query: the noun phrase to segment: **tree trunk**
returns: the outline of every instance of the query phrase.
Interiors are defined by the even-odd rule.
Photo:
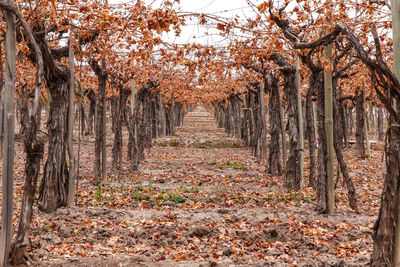
[[[342,106],[344,102],[340,99],[342,95],[342,88],[337,88],[337,80],[335,77],[334,82],[334,98],[336,114],[334,121],[334,128],[336,133],[334,134],[338,137],[336,139],[335,137],[335,142],[339,142],[336,144],[340,147],[343,147],[345,144],[345,135],[346,137],[345,128],[345,121],[344,110]]]
[[[375,224],[373,236],[374,243],[373,252],[371,259],[371,266],[400,266],[400,229],[399,225],[400,221],[400,165],[400,128],[397,122],[390,116],[388,120],[388,125],[386,153],[386,174],[378,218]],[[400,13],[400,0],[392,0],[392,22],[393,44],[393,69],[396,79],[400,79]],[[390,97],[388,101],[393,102],[392,107],[397,116],[399,113],[398,102]]]
[[[111,110],[112,132],[115,134],[117,128],[118,120],[119,115],[118,114],[119,111],[118,106],[118,100],[117,96],[112,96],[109,101],[111,108]]]
[[[278,100],[280,115],[280,126],[282,146],[283,156],[283,161],[282,159],[283,165],[283,169],[286,170],[287,154],[287,150],[286,137],[284,123],[284,116],[285,116],[281,98],[280,92],[278,89],[278,96],[279,102]]]
[[[316,165],[315,144],[316,134],[315,130],[314,109],[314,105],[312,100],[313,94],[313,89],[314,88],[310,87],[307,93],[306,100],[306,118],[307,124],[306,124],[308,136],[309,151],[310,157],[310,167],[309,182],[309,186],[316,188],[317,184],[316,177]]]
[[[48,84],[52,100],[50,104],[50,112],[47,124],[49,135],[48,157],[44,167],[44,172],[40,187],[39,200],[39,210],[50,213],[62,206],[66,205],[68,189],[68,170],[66,162],[67,125],[68,103],[68,92],[69,88],[68,73],[66,70],[65,76],[60,78],[56,77],[50,77],[55,80],[48,79],[47,84]]]
[[[365,158],[367,157],[364,144],[365,142],[365,128],[364,130],[365,124],[365,114],[364,109],[363,92],[359,88],[356,92],[356,156],[359,158]]]
[[[250,116],[250,112],[248,107],[248,103],[247,98],[248,100],[248,96],[247,94],[243,94],[243,111],[242,130],[242,139],[244,143],[244,146],[247,147],[249,146],[249,130]]]
[[[88,135],[92,135],[93,133],[93,128],[95,115],[96,109],[96,96],[93,90],[89,89],[87,96],[89,100],[89,104],[88,121],[88,130],[86,134]]]
[[[39,121],[40,115],[40,108],[34,106],[31,117],[29,116],[28,105],[28,91],[25,87],[24,96],[24,102],[21,106],[20,113],[20,118],[22,130],[24,137],[24,146],[26,155],[25,168],[25,172],[24,193],[23,197],[18,230],[16,239],[12,246],[11,261],[13,265],[21,264],[25,263],[25,256],[26,248],[30,243],[30,225],[32,220],[34,197],[36,191],[38,178],[40,170],[40,162],[43,157],[44,151],[44,144],[43,140],[37,140],[37,135],[40,125]],[[36,105],[40,105],[38,97]],[[40,88],[35,89],[40,91]]]
[[[81,135],[84,135],[86,131],[86,122],[87,120],[86,115],[85,108],[82,101],[81,103],[79,100],[79,106],[80,122],[81,126],[80,124]]]
[[[353,115],[353,111],[354,107],[353,106],[349,106],[351,107],[348,107],[347,112],[347,117],[348,125],[347,130],[348,128],[348,133],[347,135],[349,139],[350,139],[350,138],[353,134],[354,119]]]
[[[271,139],[269,143],[268,169],[268,173],[274,176],[278,176],[282,175],[282,172],[280,160],[279,138],[280,134],[280,112],[279,85],[279,79],[276,77],[271,75],[271,79],[269,91],[270,92],[268,108],[269,112],[269,121],[270,137]]]
[[[379,141],[383,141],[383,135],[384,137],[383,131],[384,117],[383,110],[381,105],[379,105],[378,108],[377,112],[378,116],[377,120],[378,132],[378,139]]]
[[[374,241],[373,252],[371,259],[371,266],[377,267],[386,266],[394,266],[395,242],[395,236],[398,214],[399,199],[400,173],[400,128],[397,126],[391,126],[388,131],[388,143],[386,153],[386,175],[384,183],[384,187],[381,199],[381,204],[378,217],[374,227],[374,232],[372,236]]]
[[[97,111],[95,123],[96,123],[95,136],[95,140],[94,144],[95,148],[94,171],[94,183],[98,185],[105,181],[106,177],[106,140],[105,132],[106,120],[106,83],[108,75],[105,69],[105,63],[103,59],[101,68],[97,61],[91,60],[89,63],[96,75],[98,80],[98,97],[96,111]]]
[[[299,137],[298,105],[297,98],[297,89],[295,85],[296,81],[295,82],[296,76],[295,68],[291,68],[290,71],[284,71],[284,89],[286,97],[288,110],[288,123],[287,125],[289,137],[289,154],[288,159],[286,164],[285,175],[285,182],[287,188],[297,190],[301,190],[302,181],[300,171],[300,156],[298,147]]]
[[[72,46],[72,39],[70,36],[69,55],[69,91],[68,96],[69,100],[68,109],[68,131],[67,129],[68,137],[68,143],[69,165],[70,169],[69,170],[69,177],[68,186],[69,184],[68,192],[68,196],[67,203],[69,207],[74,207],[75,187],[75,158],[73,144],[74,117],[74,58],[74,54]],[[78,130],[79,132],[79,127]]]
[[[123,85],[119,85],[119,97],[116,114],[117,118],[115,123],[116,123],[114,131],[114,141],[112,150],[113,156],[113,166],[115,167],[118,162],[119,165],[118,169],[119,168],[120,170],[121,166],[122,157],[121,159],[122,151],[122,125],[124,121],[127,100],[130,93],[130,90],[123,87]]]
[[[295,74],[295,82],[297,105],[298,128],[298,147],[297,147],[299,155],[299,177],[298,179],[300,183],[300,188],[301,190],[304,186],[304,182],[303,178],[304,172],[304,124],[303,109],[301,93],[301,85],[300,64],[298,55],[296,55]]]
[[[333,131],[334,143],[334,147],[336,155],[337,160],[339,164],[341,172],[342,173],[348,190],[347,194],[350,206],[353,209],[358,213],[359,212],[357,204],[356,194],[356,190],[354,185],[349,175],[342,151],[343,139],[342,141],[338,129],[343,127],[337,122],[334,124],[336,129]],[[335,83],[334,89],[335,93],[333,99],[334,99],[333,108],[333,113],[335,118],[340,118],[339,110],[342,103],[336,97],[336,79],[334,85]]]
[[[365,112],[364,117],[365,115],[364,133],[365,139],[365,143],[367,154],[366,152],[367,157],[369,157],[371,156],[370,145],[368,134],[369,128],[368,111],[365,106],[366,106],[365,86],[363,82],[362,88],[363,104],[363,108]]]
[[[13,183],[14,147],[14,96],[15,86],[16,64],[16,27],[15,16],[10,12],[6,11],[4,12],[6,23],[6,68],[4,93],[2,95],[4,114],[4,127],[3,161],[2,182],[2,214],[0,240],[0,265],[6,266],[8,261],[9,255],[13,232],[12,226],[13,208]],[[9,0],[6,2],[13,5],[13,1]]]
[[[325,120],[326,142],[327,150],[326,161],[327,183],[327,214],[333,214],[335,206],[334,199],[334,151],[333,128],[333,95],[332,74],[332,70],[329,65],[324,71],[324,75],[325,111]],[[332,61],[332,44],[328,44],[325,49],[325,57],[330,61]]]
[[[261,162],[264,162],[267,156],[267,139],[266,120],[265,115],[266,117],[265,98],[265,82],[262,84],[260,84],[260,92],[259,90],[260,97],[259,101],[260,107],[259,113],[261,125],[262,126],[260,134],[261,152]]]
[[[318,135],[318,168],[317,191],[317,205],[316,209],[318,212],[325,213],[327,212],[327,186],[326,155],[327,155],[326,148],[327,148],[326,143],[325,120],[325,109],[324,105],[325,101],[324,90],[324,80],[323,73],[322,69],[318,69],[317,71],[313,72],[310,78],[310,85],[317,94],[318,101],[317,104]]]
[[[128,159],[131,160],[133,159],[133,155],[132,152],[134,147],[135,141],[135,128],[134,130],[135,125],[134,121],[133,121],[135,109],[134,110],[135,100],[135,82],[132,78],[131,85],[131,99],[130,103],[131,107],[129,113],[128,111],[129,116],[127,116],[127,124],[129,135],[128,143],[127,156]]]

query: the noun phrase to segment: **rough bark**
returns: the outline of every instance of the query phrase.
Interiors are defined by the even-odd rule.
[[[379,105],[377,109],[378,109],[377,112],[378,116],[377,120],[378,134],[378,139],[379,141],[383,141],[383,135],[384,137],[383,130],[384,118],[383,114],[383,110],[381,105]]]
[[[80,127],[80,134],[83,135],[86,133],[86,126],[87,118],[85,108],[83,104],[83,102],[79,102],[79,111]]]
[[[31,244],[29,238],[30,234],[30,224],[32,220],[34,197],[36,191],[38,178],[40,170],[40,162],[43,157],[44,151],[44,141],[40,139],[37,139],[37,135],[40,125],[39,121],[40,113],[40,108],[33,108],[31,117],[29,116],[27,90],[25,90],[25,98],[20,110],[20,120],[24,135],[24,146],[26,155],[25,168],[24,192],[18,230],[16,239],[12,246],[11,261],[13,265],[22,264],[25,262],[25,257],[26,247]]]
[[[300,173],[300,157],[298,148],[299,136],[298,108],[297,101],[297,93],[295,85],[295,72],[294,68],[284,73],[284,89],[287,101],[288,111],[288,122],[287,126],[289,137],[289,153],[285,171],[285,177],[286,187],[291,189],[300,190],[301,188],[302,181]]]
[[[13,232],[12,226],[13,208],[14,155],[14,96],[15,86],[16,64],[16,23],[14,14],[10,12],[5,12],[4,15],[6,23],[6,56],[4,94],[2,95],[3,101],[2,100],[4,115],[4,132],[2,178],[2,191],[3,195],[2,200],[2,213],[0,241],[0,265],[6,266],[8,261],[9,255]],[[8,0],[9,5],[14,3],[10,0]]]
[[[356,93],[357,93],[356,98],[356,156],[359,158],[365,158],[367,157],[365,147],[365,137],[364,135],[365,119],[364,104],[362,91],[359,88]]]
[[[317,183],[316,174],[316,161],[315,148],[316,134],[315,130],[314,109],[314,105],[312,100],[313,94],[313,89],[314,88],[310,87],[307,93],[306,100],[306,119],[307,123],[306,124],[309,149],[310,159],[310,167],[309,182],[309,186],[316,188]]]
[[[340,140],[341,138],[339,133],[336,129],[333,133],[334,135],[334,146],[337,160],[339,164],[341,172],[344,178],[344,180],[346,184],[348,192],[347,194],[349,202],[351,208],[357,212],[359,212],[357,203],[356,194],[356,190],[348,172],[347,165],[345,161],[344,162],[344,157],[342,151],[342,144],[343,144]],[[340,117],[339,114],[340,104],[338,100],[336,100],[333,106],[334,108],[334,117],[336,118]],[[340,128],[341,126],[336,123],[335,126],[336,127]]]
[[[48,46],[44,36],[40,36],[39,40],[45,68],[45,76],[51,100],[49,107],[49,111],[47,125],[49,138],[48,155],[44,168],[43,178],[41,182],[38,203],[39,209],[45,212],[51,212],[60,207],[66,205],[68,186],[68,170],[66,162],[66,149],[67,127],[68,101],[69,77],[69,72],[66,66],[54,60],[51,50]]]
[[[391,126],[388,131],[388,141],[386,148],[386,166],[387,172],[385,177],[384,186],[381,199],[381,204],[377,220],[374,226],[374,232],[372,236],[374,241],[374,248],[371,260],[371,266],[377,267],[386,266],[394,266],[393,263],[394,243],[396,227],[396,220],[398,217],[399,195],[400,177],[400,128],[397,126]]]
[[[68,102],[67,133],[68,137],[67,140],[68,144],[69,166],[69,175],[68,179],[69,179],[68,183],[69,187],[68,190],[67,203],[69,207],[74,207],[75,191],[75,157],[73,145],[74,116],[74,62],[74,54],[72,46],[72,40],[70,36],[69,55],[69,83]]]
[[[93,128],[95,115],[96,109],[96,95],[93,91],[92,89],[88,89],[87,94],[87,96],[89,100],[89,109],[87,121],[88,121],[87,126],[88,129],[86,135],[92,135],[93,133]]]
[[[122,153],[122,125],[124,121],[127,100],[130,93],[130,89],[124,88],[123,85],[119,85],[119,97],[115,113],[116,119],[115,123],[114,136],[113,147],[112,149],[113,163],[114,168],[122,159],[121,157]]]
[[[105,126],[106,96],[106,83],[108,75],[105,69],[105,65],[104,60],[101,67],[97,61],[91,60],[89,63],[96,75],[98,80],[98,98],[96,102],[96,117],[95,124],[96,122],[95,133],[95,140],[94,145],[95,149],[94,170],[93,168],[94,176],[94,184],[98,185],[102,183],[106,177],[104,176],[106,162],[104,162],[105,156],[104,150],[105,148],[105,136],[103,136],[104,129],[102,128]]]
[[[317,211],[323,213],[327,213],[327,187],[326,154],[327,154],[326,147],[325,122],[324,94],[323,85],[323,72],[321,68],[316,72],[312,73],[312,85],[315,89],[317,96],[318,101],[317,108],[318,132],[318,168],[317,191]]]
[[[300,190],[303,184],[300,166],[299,135],[299,108],[297,92],[296,77],[296,67],[288,64],[286,59],[282,55],[274,54],[270,57],[281,67],[281,71],[284,77],[284,82],[283,86],[286,98],[288,111],[288,120],[287,127],[289,135],[289,144],[290,142],[288,159],[286,163],[285,178],[286,187],[291,189]]]
[[[52,99],[50,106],[50,111],[47,125],[49,136],[48,157],[44,167],[44,172],[40,187],[39,198],[39,210],[50,213],[62,206],[66,205],[68,185],[68,170],[66,162],[67,121],[68,107],[68,72],[66,71],[63,76],[57,77],[51,77],[54,79],[47,79],[47,84],[49,88]]]
[[[249,130],[250,112],[247,103],[248,102],[247,99],[248,98],[247,94],[244,94],[243,97],[243,113],[242,128],[241,133],[244,146],[248,147],[249,145]]]
[[[349,139],[353,134],[354,120],[353,111],[354,107],[352,106],[348,106],[347,111],[347,118],[348,125],[347,127],[348,133],[347,135]]]
[[[271,139],[269,143],[268,168],[268,173],[274,176],[278,176],[282,175],[282,170],[280,160],[280,150],[279,146],[280,128],[280,101],[278,93],[279,87],[279,79],[276,77],[271,75],[271,80],[269,88],[269,102],[268,106],[269,114],[269,130]]]

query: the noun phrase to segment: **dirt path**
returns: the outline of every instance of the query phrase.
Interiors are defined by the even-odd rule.
[[[35,266],[159,266],[356,266],[366,266],[372,248],[371,229],[379,202],[380,186],[369,187],[369,179],[376,179],[374,175],[364,176],[354,182],[359,189],[360,203],[370,202],[358,215],[348,208],[343,187],[338,189],[336,214],[332,216],[321,215],[315,212],[315,192],[308,188],[299,193],[288,191],[283,187],[282,178],[266,176],[265,167],[256,163],[249,150],[240,148],[240,143],[226,135],[222,129],[218,129],[212,115],[200,106],[186,116],[182,127],[178,128],[175,136],[156,139],[154,147],[146,151],[146,159],[140,166],[140,173],[130,173],[127,161],[121,182],[114,179],[101,188],[92,186],[89,180],[82,180],[77,205],[74,209],[62,208],[52,214],[36,212],[33,224],[31,260]],[[354,177],[361,167],[353,167],[350,174]],[[90,145],[83,145],[83,151],[92,149]],[[379,157],[377,148],[376,152],[374,163]],[[81,172],[90,173],[89,168]],[[83,161],[92,161],[85,157]]]

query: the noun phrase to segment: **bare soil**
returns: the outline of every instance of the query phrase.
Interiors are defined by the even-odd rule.
[[[378,212],[382,187],[384,168],[382,161],[383,144],[377,143],[372,145],[372,157],[368,159],[356,159],[352,148],[344,150],[351,175],[357,189],[360,215],[350,209],[346,197],[346,190],[340,177],[337,187],[336,212],[331,216],[315,212],[316,194],[313,189],[307,187],[301,192],[288,191],[283,185],[283,177],[272,177],[267,174],[265,166],[257,163],[249,150],[241,147],[238,141],[226,135],[222,129],[218,129],[212,114],[201,106],[186,115],[183,126],[178,128],[175,136],[160,138],[154,141],[154,146],[146,151],[146,159],[141,163],[139,173],[131,172],[129,160],[123,161],[123,171],[111,170],[111,157],[109,157],[109,179],[102,188],[92,186],[93,136],[84,136],[80,149],[79,189],[75,208],[61,208],[51,214],[40,213],[35,205],[28,265],[41,266],[360,266],[367,266],[372,250],[372,228]],[[16,145],[16,194],[15,229],[17,226],[22,188],[24,154],[21,142]],[[111,156],[112,139],[111,134],[108,138],[108,152]],[[305,180],[307,185],[308,172],[306,167]]]

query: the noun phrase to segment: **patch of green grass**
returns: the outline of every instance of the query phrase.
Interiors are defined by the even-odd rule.
[[[231,161],[230,158],[227,162],[218,164],[217,167],[218,168],[222,170],[228,168],[232,168],[236,170],[243,170],[244,168],[244,164],[237,161]]]
[[[217,185],[212,191],[213,194],[220,194],[222,191]]]
[[[190,193],[196,194],[200,192],[198,191],[200,191],[198,187],[191,187],[190,189]]]
[[[103,200],[102,190],[102,186],[100,183],[97,187],[96,194],[96,200],[99,202]]]
[[[214,198],[214,201],[218,203],[221,203],[222,202],[222,198],[218,196]]]
[[[244,200],[244,196],[241,194],[237,194],[234,199],[235,202],[243,202]]]
[[[179,204],[180,203],[185,203],[187,200],[187,198],[180,194],[178,194],[170,192],[167,197],[166,200]]]
[[[112,187],[110,187],[110,195],[109,200],[114,200],[115,198],[114,192],[114,188]]]
[[[153,188],[152,183],[149,183],[148,188],[147,190],[148,194],[152,195],[153,191]]]
[[[263,200],[267,202],[270,202],[274,200],[274,198],[273,197],[269,195],[266,195],[262,197]]]
[[[228,160],[228,163],[230,167],[236,170],[243,170],[244,168],[244,167],[243,163],[241,163],[236,161],[230,162],[232,161]]]
[[[48,232],[50,231],[50,225],[48,222],[47,225],[45,227],[45,231]]]
[[[132,192],[132,196],[131,194],[132,199],[137,201],[139,202],[143,200],[148,200],[146,201],[150,200],[150,197],[148,195],[141,192],[139,192],[135,191],[137,192]]]
[[[125,185],[126,184],[122,183],[119,189],[119,191],[122,195],[125,191]]]
[[[136,187],[136,191],[140,191],[139,192],[143,191],[143,186],[141,184]]]
[[[181,186],[179,190],[180,193],[189,193],[196,194],[200,192],[198,191],[200,191],[198,187],[184,188]]]

